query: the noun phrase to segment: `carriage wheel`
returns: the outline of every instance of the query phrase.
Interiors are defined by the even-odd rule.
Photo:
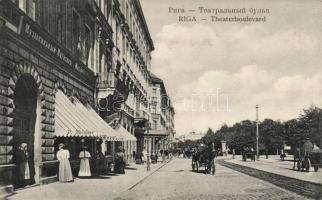
[[[309,158],[306,158],[305,161],[305,168],[308,173],[311,167],[311,163]]]

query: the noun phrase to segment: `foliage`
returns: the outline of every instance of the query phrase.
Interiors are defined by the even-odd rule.
[[[301,146],[307,137],[309,137],[311,141],[322,147],[322,129],[321,125],[322,121],[322,109],[311,105],[308,109],[304,109],[302,114],[296,119],[291,119],[284,122],[278,121],[280,120],[275,121],[271,119],[265,119],[259,123],[259,150],[262,152],[275,153],[277,149],[282,149],[285,144],[290,145],[293,149],[297,146]],[[214,141],[216,148],[221,148],[221,141],[224,140],[230,149],[235,149],[238,154],[244,146],[249,146],[256,147],[256,121],[244,120],[240,122],[238,122],[231,126],[224,124],[220,129],[215,132],[210,128],[207,131],[205,135],[201,140],[203,143],[208,144]]]

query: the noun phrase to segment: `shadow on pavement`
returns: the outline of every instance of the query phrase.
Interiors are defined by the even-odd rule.
[[[126,170],[137,170],[137,168],[131,167],[125,167]]]
[[[210,174],[206,172],[208,171],[204,170],[200,170],[197,172],[198,171],[188,170],[191,172],[199,174]]]

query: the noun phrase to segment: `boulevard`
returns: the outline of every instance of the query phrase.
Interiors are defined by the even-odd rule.
[[[235,199],[241,200],[252,199],[300,199],[307,199],[305,197],[276,186],[268,182],[245,174],[223,166],[217,163],[216,164],[216,174],[214,175],[206,174],[202,171],[198,173],[191,170],[191,159],[176,159],[173,160],[146,179],[141,183],[122,194],[116,200],[135,199],[140,199],[153,200],[164,199],[168,200],[183,199],[193,200],[202,199],[210,200]]]
[[[234,159],[229,155],[226,157],[218,157],[215,162],[216,170],[215,175],[205,173],[204,168],[200,168],[199,172],[192,171],[191,164],[191,159],[174,157],[173,159],[155,164],[151,164],[151,171],[146,171],[146,164],[142,165],[133,164],[127,167],[125,175],[110,174],[106,176],[95,177],[88,179],[75,179],[75,183],[55,183],[19,190],[4,199],[13,200],[23,199],[26,200],[35,200],[45,198],[49,200],[74,199],[109,200],[137,200],[141,199],[152,200],[198,199],[202,200],[231,199],[241,200],[248,199],[268,200],[273,199],[290,199],[294,200],[311,199],[322,199],[321,181],[322,171],[316,172],[312,170],[309,172],[294,171],[285,176],[287,170],[292,172],[292,164],[291,160],[285,161],[280,161],[277,156],[272,156],[268,159],[264,159],[254,162],[249,161],[244,162],[239,155]]]

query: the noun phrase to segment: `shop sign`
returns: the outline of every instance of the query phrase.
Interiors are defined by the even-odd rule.
[[[83,130],[76,130],[74,134],[69,128],[66,135],[66,137],[79,137],[84,136],[82,137],[86,136],[84,137],[90,137],[94,136],[94,132],[93,131]]]
[[[24,17],[21,17],[18,33],[25,36],[31,40],[35,41],[36,42],[49,51],[54,55],[66,63],[71,66],[72,64],[72,62],[70,58],[64,53],[62,49],[58,47],[59,46],[53,43],[55,42],[50,42],[48,38],[47,40],[46,37],[49,37],[43,34],[39,33],[42,31],[38,31],[37,28],[28,23],[25,19],[24,21]]]

